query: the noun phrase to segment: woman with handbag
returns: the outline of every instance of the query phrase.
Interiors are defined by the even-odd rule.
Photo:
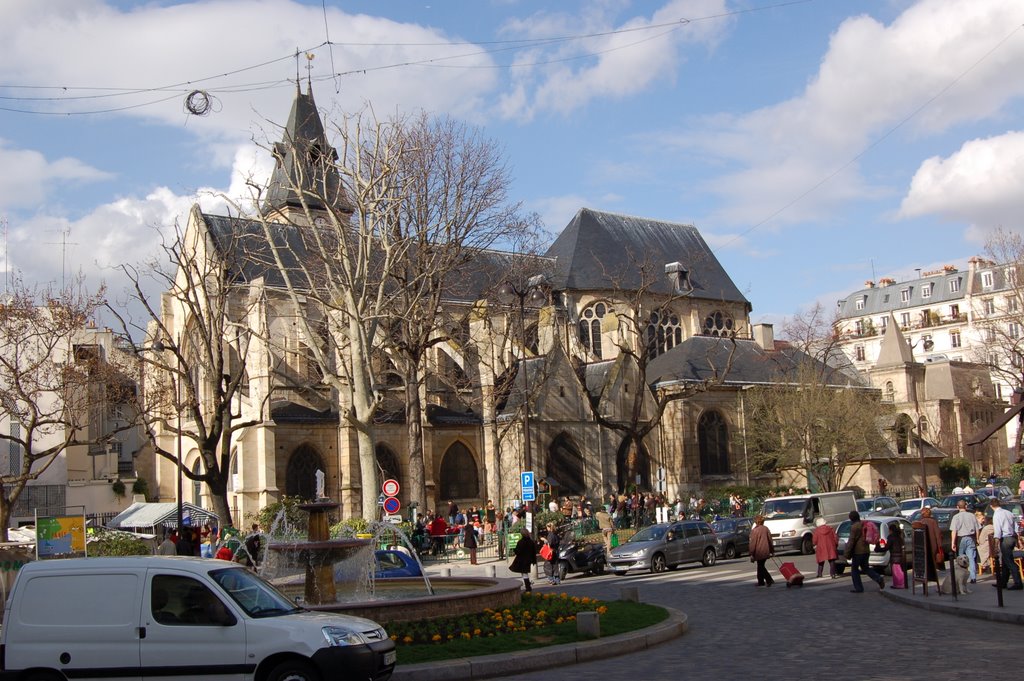
[[[555,585],[560,585],[560,579],[557,568],[559,560],[560,538],[554,523],[548,523],[547,526],[546,544],[542,551],[547,562],[547,568],[550,584]]]
[[[901,529],[900,522],[889,522],[888,533],[888,543],[887,548],[890,554],[890,571],[893,577],[893,588],[907,588],[905,554],[905,544]]]

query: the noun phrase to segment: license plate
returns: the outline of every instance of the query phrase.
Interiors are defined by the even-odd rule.
[[[391,665],[395,663],[397,658],[396,651],[392,650],[385,653],[384,658],[384,665]]]

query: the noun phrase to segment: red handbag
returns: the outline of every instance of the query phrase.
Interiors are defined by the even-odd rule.
[[[539,554],[543,559],[548,560],[552,560],[553,552],[549,544],[544,544],[540,550]]]

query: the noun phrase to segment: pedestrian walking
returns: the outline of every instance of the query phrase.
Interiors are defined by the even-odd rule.
[[[612,518],[607,511],[600,509],[595,515],[596,519],[604,541],[606,554],[610,554],[612,548],[611,543],[611,538],[614,530]]]
[[[547,525],[547,534],[545,538],[547,545],[550,550],[549,556],[547,560],[550,584],[555,585],[560,585],[560,580],[557,569],[559,560],[560,538],[556,527],[554,523],[550,522]]]
[[[469,551],[471,565],[477,565],[477,560],[478,536],[476,527],[474,523],[467,523],[463,529],[462,546]]]
[[[834,579],[838,577],[835,564],[837,557],[838,538],[834,529],[827,523],[823,517],[819,516],[815,519],[816,527],[812,534],[812,538],[817,564],[817,578],[823,577],[824,562],[828,561],[830,578]]]
[[[1010,568],[1014,566],[1013,554],[1017,540],[1017,534],[1012,513],[1001,506],[999,498],[993,498],[989,504],[994,510],[992,519],[993,533],[1000,551],[1001,570],[997,577],[998,585],[1008,590],[1024,590],[1019,570]],[[1012,573],[1014,586],[1007,586]]]
[[[937,570],[944,570],[944,552],[941,542],[941,534],[937,522],[933,516],[931,508],[925,507],[921,512],[920,524],[926,531],[926,579],[930,581],[938,581]]]
[[[957,504],[958,511],[953,517],[950,523],[951,541],[957,556],[967,556],[969,563],[969,583],[976,583],[977,575],[977,544],[980,527],[975,517],[967,508],[966,500],[961,499]]]
[[[884,578],[875,571],[869,564],[870,546],[865,537],[864,526],[857,511],[850,511],[849,518],[851,522],[850,534],[844,554],[852,567],[851,573],[853,585],[852,593],[863,593],[864,589],[860,574],[865,574],[879,585],[879,589],[884,589]]]
[[[537,548],[535,543],[532,538],[528,529],[524,529],[521,534],[521,538],[512,549],[512,553],[514,557],[510,566],[510,571],[521,574],[523,581],[525,591],[530,592],[532,588],[529,576],[536,562]]]
[[[754,518],[755,526],[751,531],[749,539],[749,546],[751,561],[756,563],[756,570],[757,586],[771,587],[774,581],[765,565],[766,561],[775,554],[770,531],[764,524],[764,518],[761,514]]]
[[[890,572],[893,576],[893,587],[896,588],[907,588],[906,583],[906,579],[907,567],[905,558],[906,554],[905,544],[900,523],[896,521],[889,522],[888,544]],[[900,576],[900,580],[904,585],[900,587],[897,582],[897,572]]]
[[[977,511],[975,514],[980,527],[977,545],[979,568],[980,572],[984,573],[987,566],[990,573],[994,573],[992,566],[992,556],[990,550],[989,538],[993,536],[994,529],[983,511]]]

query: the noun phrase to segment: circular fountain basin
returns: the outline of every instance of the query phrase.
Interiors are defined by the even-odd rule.
[[[376,580],[374,584],[375,599],[306,606],[310,610],[341,613],[365,617],[383,624],[394,622],[430,619],[445,616],[455,616],[480,613],[488,608],[497,610],[520,604],[522,580],[512,579],[476,577],[432,577],[430,582],[435,591],[434,595],[423,595],[423,580],[419,578],[397,578]],[[278,586],[283,592],[289,594],[289,586]]]

